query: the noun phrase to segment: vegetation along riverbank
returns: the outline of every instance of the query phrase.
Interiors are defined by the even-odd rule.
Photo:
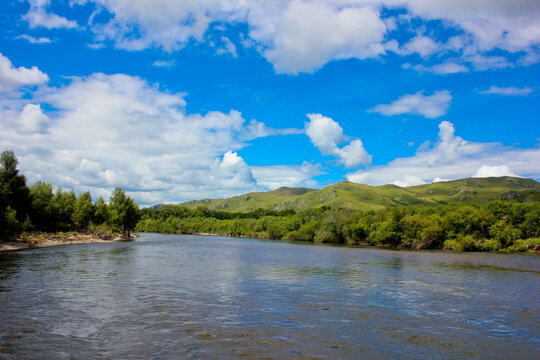
[[[29,187],[26,183],[26,179],[17,169],[18,160],[12,151],[6,150],[0,156],[0,250],[13,250],[76,243],[98,242],[128,240],[132,237],[131,232],[139,218],[139,207],[121,188],[114,189],[108,203],[101,197],[93,202],[89,191],[76,195],[73,190],[69,191],[58,188],[54,193],[52,184],[39,181]]]
[[[320,190],[283,188],[264,193],[252,193],[228,199],[194,201],[176,205],[162,205],[142,209],[119,187],[113,191],[108,203],[101,197],[94,203],[89,192],[78,194],[58,188],[54,194],[52,184],[39,181],[28,188],[25,177],[17,171],[17,160],[13,152],[6,150],[1,155],[0,182],[0,237],[4,242],[18,240],[21,248],[61,243],[109,241],[95,234],[121,234],[120,238],[130,239],[132,231],[189,234],[213,234],[322,243],[377,246],[386,248],[439,249],[463,251],[540,252],[540,195],[538,183],[534,180],[508,177],[481,179],[469,179],[404,188],[391,185],[378,187],[342,182]]]

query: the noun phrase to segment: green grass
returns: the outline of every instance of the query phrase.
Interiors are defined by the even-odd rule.
[[[222,210],[234,212],[246,212],[259,208],[279,210],[286,209],[301,209],[328,206],[332,208],[350,208],[356,210],[378,210],[394,206],[434,206],[440,204],[462,203],[471,204],[479,204],[495,200],[530,201],[540,201],[540,184],[531,179],[508,177],[494,177],[490,178],[471,178],[402,188],[395,185],[372,186],[343,181],[319,190],[300,188],[281,188],[267,192],[254,192],[226,199],[207,199],[190,201],[182,204],[192,209],[202,205],[214,210]]]

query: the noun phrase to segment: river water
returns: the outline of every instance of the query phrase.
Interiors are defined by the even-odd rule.
[[[143,234],[135,242],[123,243],[69,245],[0,255],[0,358],[81,359],[109,358],[160,359],[416,359],[540,359],[540,257],[532,255],[466,254],[424,251],[420,252],[307,245],[239,238],[178,235]]]

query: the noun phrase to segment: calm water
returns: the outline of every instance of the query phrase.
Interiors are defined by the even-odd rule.
[[[496,359],[540,359],[540,256],[482,254],[452,254],[436,252],[411,252],[302,245],[246,239],[175,235],[144,234],[133,243],[72,245],[0,255],[0,358],[84,358],[286,359],[375,359],[409,358],[452,359],[473,358]]]

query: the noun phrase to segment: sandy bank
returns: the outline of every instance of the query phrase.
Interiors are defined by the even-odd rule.
[[[5,242],[0,242],[0,252],[24,250],[62,245],[91,243],[105,243],[116,242],[131,241],[134,236],[132,234],[131,239],[127,239],[120,234],[113,235],[98,233],[89,234],[69,233],[35,233],[37,234],[20,235],[15,241]]]

